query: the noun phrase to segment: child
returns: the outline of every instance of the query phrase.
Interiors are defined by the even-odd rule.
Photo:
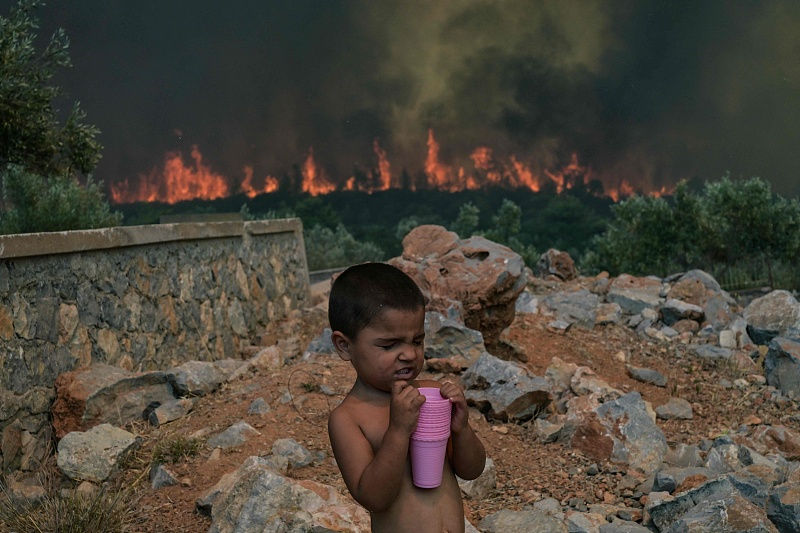
[[[336,279],[332,287],[329,303],[329,318],[334,346],[341,359],[351,362],[358,377],[343,401],[330,415],[328,427],[332,448],[344,480],[352,496],[371,513],[372,532],[464,532],[464,515],[460,491],[455,476],[474,480],[484,469],[485,452],[482,444],[469,425],[466,401],[462,389],[452,382],[441,382],[441,394],[453,404],[451,433],[441,486],[433,489],[416,488],[412,483],[409,455],[409,439],[415,429],[420,407],[426,400],[411,383],[422,370],[424,359],[424,297],[413,280],[396,268],[383,263],[368,263],[349,268]]]

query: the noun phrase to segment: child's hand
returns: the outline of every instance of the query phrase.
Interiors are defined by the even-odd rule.
[[[461,387],[451,382],[442,382],[440,390],[441,396],[450,400],[454,407],[451,422],[451,431],[457,434],[467,427],[468,417],[468,410],[466,400],[463,391]]]
[[[399,380],[394,382],[391,393],[390,416],[390,426],[393,426],[402,431],[409,436],[413,433],[416,428],[420,407],[425,401],[425,397],[414,387],[410,385],[405,381]]]

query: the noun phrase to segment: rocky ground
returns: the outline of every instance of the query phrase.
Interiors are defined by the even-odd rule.
[[[320,457],[310,465],[288,470],[288,477],[300,480],[312,479],[335,487],[345,500],[349,497],[332,457],[326,431],[327,414],[344,396],[355,376],[349,364],[330,354],[272,369],[258,368],[209,395],[197,399],[191,414],[156,428],[145,422],[130,423],[127,428],[144,439],[141,447],[129,458],[115,485],[134,488],[133,531],[208,531],[211,519],[198,512],[195,502],[225,474],[234,470],[249,456],[268,454],[276,440],[290,437]],[[539,313],[519,314],[504,337],[526,356],[525,366],[533,374],[541,377],[554,358],[593,369],[602,380],[622,391],[639,391],[644,399],[657,407],[675,396],[691,403],[693,419],[657,421],[671,448],[680,443],[700,445],[704,440],[737,433],[743,425],[781,424],[800,432],[800,424],[795,402],[778,403],[764,399],[761,381],[747,376],[754,372],[726,362],[705,362],[687,355],[683,344],[642,338],[627,326],[614,324],[586,328],[572,327],[565,332],[548,327],[554,317]],[[490,514],[505,509],[518,510],[547,498],[554,498],[563,509],[585,509],[599,503],[629,508],[630,518],[640,519],[643,501],[625,467],[598,460],[562,442],[543,443],[531,420],[520,424],[489,420],[474,409],[470,419],[496,468],[496,485],[478,497],[464,499],[466,516],[474,525]],[[243,443],[217,452],[204,445],[193,455],[167,459],[166,465],[178,480],[177,484],[153,490],[149,478],[154,455],[163,453],[163,447],[187,437],[198,437],[202,442],[241,419],[260,432]],[[300,350],[322,331],[327,318],[319,308],[299,313],[264,334],[263,343],[279,345],[285,355],[300,359]],[[639,382],[626,373],[626,364],[654,369],[666,377],[666,387]],[[261,397],[268,407],[264,414],[248,414],[249,407]],[[428,376],[436,378],[443,374],[429,371]]]
[[[527,531],[584,533],[641,532],[800,531],[800,343],[792,341],[800,331],[800,303],[786,291],[775,291],[747,306],[738,304],[705,273],[697,271],[663,280],[622,276],[575,277],[569,258],[555,256],[536,277],[520,270],[501,258],[496,278],[480,273],[482,285],[516,308],[516,313],[488,313],[466,302],[460,312],[442,295],[439,310],[426,314],[426,369],[422,378],[457,377],[463,384],[472,407],[470,419],[491,460],[482,478],[462,485],[466,519],[484,532]],[[263,332],[255,346],[243,347],[240,361],[189,362],[167,371],[135,375],[98,364],[61,376],[52,410],[54,428],[60,440],[57,457],[48,466],[54,488],[64,493],[121,492],[131,505],[130,522],[132,531],[234,531],[261,531],[276,516],[292,524],[314,524],[345,531],[368,530],[368,518],[348,494],[332,456],[326,430],[327,414],[341,401],[355,378],[351,366],[332,354],[326,338],[325,283],[314,287],[316,307],[300,310]],[[466,252],[448,264],[449,272],[472,259],[484,265],[493,252],[475,253],[481,242],[456,241],[442,235],[424,239],[450,254],[457,245]],[[497,325],[502,314],[515,317],[509,325],[482,335],[460,320]],[[11,493],[36,495],[38,488],[28,480],[10,479]]]

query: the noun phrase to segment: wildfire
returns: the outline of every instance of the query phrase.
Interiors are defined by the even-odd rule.
[[[577,153],[572,154],[569,163],[559,169],[537,168],[514,154],[499,158],[490,146],[478,146],[468,155],[473,167],[443,163],[440,156],[440,145],[435,138],[433,129],[429,129],[426,143],[427,149],[424,165],[424,182],[420,178],[405,185],[412,189],[427,188],[452,192],[481,189],[488,186],[498,186],[510,188],[526,188],[535,192],[543,191],[546,187],[558,193],[581,186],[596,194],[605,194],[616,202],[637,192],[630,182],[601,176],[599,181],[590,166],[580,164]],[[192,164],[186,164],[180,153],[167,153],[162,167],[140,176],[133,186],[127,179],[110,185],[110,197],[113,203],[147,202],[158,201],[169,203],[197,199],[212,200],[230,195],[229,180],[206,165],[198,148],[193,146],[191,152]],[[375,138],[372,146],[377,165],[363,178],[350,177],[338,187],[315,160],[313,147],[309,149],[300,171],[302,179],[300,190],[313,196],[330,193],[336,190],[359,191],[370,193],[401,187],[399,179],[392,176],[391,166],[387,152]],[[261,180],[254,180],[254,168],[245,164],[239,190],[249,198],[278,191],[282,182],[274,176],[267,175]],[[653,196],[661,196],[671,193],[666,186],[648,193]]]
[[[117,203],[142,201],[149,202],[158,200],[171,204],[185,200],[200,199],[211,200],[228,196],[230,192],[227,182],[223,176],[212,171],[203,161],[202,155],[196,146],[192,146],[191,154],[194,164],[186,166],[180,153],[168,153],[165,157],[164,166],[160,172],[154,170],[148,175],[140,176],[137,187],[131,187],[127,179],[111,186],[111,199]]]
[[[302,169],[302,191],[315,196],[332,192],[336,189],[335,185],[329,181],[323,170],[316,164],[313,154],[313,148],[310,148]]]
[[[255,189],[252,183],[253,173],[253,166],[246,165],[243,169],[245,176],[245,178],[240,187],[243,193],[249,198],[253,198],[259,194],[270,193],[277,191],[279,187],[279,183],[276,177],[267,175],[264,180],[264,184],[261,189]]]

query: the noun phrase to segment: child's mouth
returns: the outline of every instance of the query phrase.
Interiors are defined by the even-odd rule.
[[[400,370],[395,373],[395,376],[402,379],[405,378],[410,377],[412,374],[412,369],[408,368],[407,368]]]

